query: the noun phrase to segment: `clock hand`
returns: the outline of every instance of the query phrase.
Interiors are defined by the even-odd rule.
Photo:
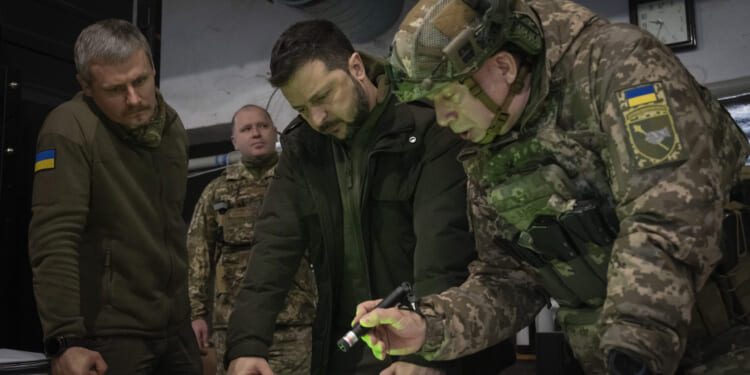
[[[654,23],[659,25],[657,31],[656,30],[655,36],[658,38],[662,29],[662,28],[664,25],[664,21],[660,18],[656,19],[658,20],[651,20],[648,22],[653,23]]]

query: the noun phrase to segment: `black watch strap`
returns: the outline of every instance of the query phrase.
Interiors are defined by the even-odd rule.
[[[87,340],[83,338],[75,336],[55,336],[47,339],[44,343],[44,348],[45,354],[49,357],[56,357],[60,355],[67,349],[71,347],[77,346],[86,347]]]

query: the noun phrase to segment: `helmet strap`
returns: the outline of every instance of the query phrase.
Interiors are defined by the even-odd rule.
[[[506,124],[510,116],[508,110],[513,100],[522,90],[524,85],[525,79],[528,74],[528,68],[523,64],[519,70],[519,74],[511,85],[509,91],[500,107],[491,99],[478,83],[470,77],[463,82],[469,89],[470,93],[479,100],[491,111],[495,113],[495,115],[491,122],[486,134],[478,143],[485,144],[491,142],[497,135],[501,135]]]

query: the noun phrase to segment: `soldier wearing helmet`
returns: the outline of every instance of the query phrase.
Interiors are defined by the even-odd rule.
[[[360,303],[355,320],[368,327],[378,326],[365,338],[375,355],[417,353],[430,360],[457,358],[507,338],[526,325],[551,296],[561,305],[556,319],[586,374],[657,374],[750,372],[748,312],[750,264],[742,241],[721,234],[741,223],[743,209],[747,220],[747,206],[731,200],[731,190],[739,181],[739,172],[750,151],[747,139],[726,111],[690,74],[669,49],[652,36],[632,25],[611,24],[582,6],[566,1],[520,1],[420,0],[407,16],[395,37],[390,60],[397,95],[403,102],[424,97],[434,100],[438,122],[474,144],[459,154],[469,179],[470,218],[480,258],[470,266],[471,274],[463,286],[420,299],[419,314],[397,309],[373,309],[376,301]]]

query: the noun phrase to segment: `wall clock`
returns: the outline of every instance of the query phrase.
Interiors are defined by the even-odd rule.
[[[676,51],[681,50],[692,49],[697,47],[695,25],[695,11],[694,0],[629,0],[630,22],[648,31],[669,47]]]

